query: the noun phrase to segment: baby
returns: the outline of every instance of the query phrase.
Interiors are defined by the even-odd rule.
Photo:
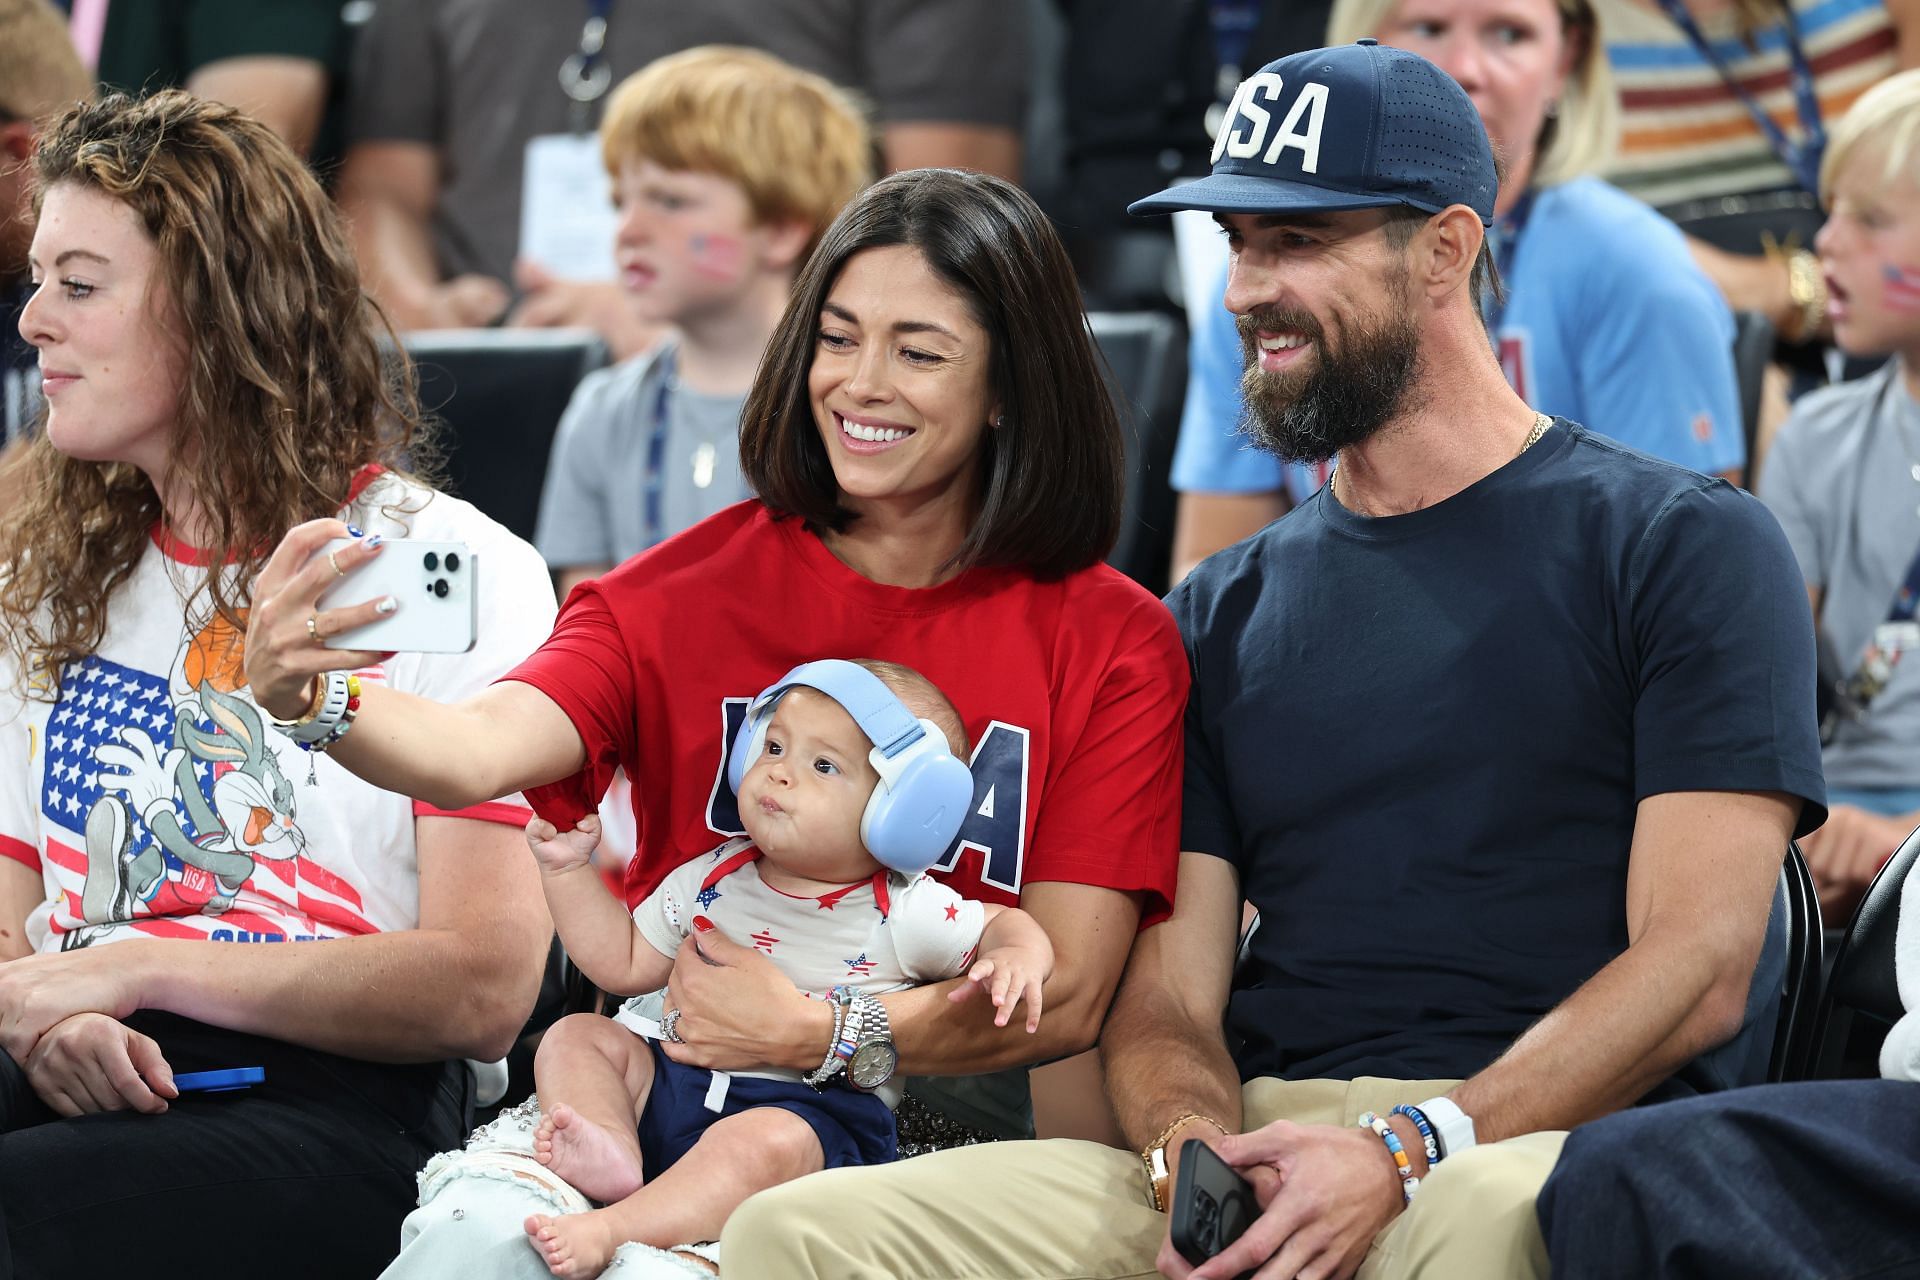
[[[746,835],[677,868],[629,917],[588,864],[599,833],[592,817],[564,836],[538,818],[527,829],[559,936],[575,964],[602,989],[624,994],[656,991],[666,982],[683,939],[713,930],[765,952],[802,991],[834,1003],[834,1033],[818,1070],[723,1073],[682,1065],[628,1028],[678,1042],[680,1010],[668,1007],[656,1026],[630,1001],[616,1020],[581,1014],[562,1019],[545,1035],[535,1062],[536,1084],[546,1117],[535,1135],[535,1157],[604,1208],[582,1214],[529,1217],[525,1230],[556,1277],[597,1276],[624,1241],[662,1247],[716,1240],[732,1208],[758,1190],[819,1169],[889,1161],[896,1155],[892,1110],[901,1096],[890,1029],[877,994],[966,974],[955,1000],[986,989],[1002,1027],[1024,999],[1028,1032],[1038,1029],[1042,986],[1054,965],[1051,943],[1029,914],[965,899],[924,873],[951,844],[973,800],[964,728],[947,698],[920,674],[891,663],[828,660],[797,667],[751,703],[728,765]]]

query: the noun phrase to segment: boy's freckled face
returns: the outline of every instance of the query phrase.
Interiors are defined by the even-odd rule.
[[[1888,179],[1885,151],[1876,147],[1864,147],[1849,158],[1836,175],[1830,191],[1831,214],[1815,241],[1830,293],[1829,311],[1837,345],[1852,354],[1869,355],[1899,352],[1912,356],[1920,353],[1920,189],[1907,165],[1901,175]]]
[[[780,699],[769,722],[763,751],[744,774],[738,798],[742,824],[767,861],[793,875],[826,882],[847,883],[870,876],[878,866],[861,841],[859,823],[879,778],[868,759],[871,743],[838,701],[810,689],[796,688]]]
[[[645,319],[674,324],[737,305],[767,268],[768,232],[754,217],[745,193],[732,180],[710,173],[670,170],[645,159],[621,164],[613,190],[619,214],[614,253],[622,284]]]

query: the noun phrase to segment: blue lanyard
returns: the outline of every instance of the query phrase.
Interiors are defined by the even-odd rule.
[[[670,367],[663,372],[655,402],[646,453],[646,465],[642,493],[645,546],[650,547],[663,540],[664,465],[668,428],[669,399],[674,382],[673,372]]]
[[[1512,273],[1520,241],[1531,213],[1536,192],[1529,188],[1505,215],[1498,219],[1493,229],[1493,256],[1497,274],[1507,291],[1506,299],[1496,304],[1489,298],[1484,309],[1487,331],[1497,339],[1506,308],[1511,301]]]
[[[1208,14],[1214,48],[1216,68],[1234,68],[1236,82],[1242,75],[1248,48],[1259,20],[1259,0],[1209,0]]]
[[[1804,191],[1819,194],[1819,169],[1827,140],[1810,64],[1799,35],[1798,20],[1789,0],[1783,0],[1783,32],[1789,55],[1791,80],[1800,125],[1805,137],[1798,144],[1789,139],[1770,115],[1765,112],[1719,56],[1681,0],[1660,0],[1662,7],[1687,36],[1699,54],[1714,67],[1725,85],[1737,95],[1781,162],[1788,168]]]
[[[1917,550],[1909,565],[1904,579],[1894,596],[1886,621],[1892,623],[1903,623],[1912,621],[1920,607],[1920,550]]]

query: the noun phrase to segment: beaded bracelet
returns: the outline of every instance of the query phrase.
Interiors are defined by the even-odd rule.
[[[1435,1132],[1425,1114],[1419,1107],[1408,1104],[1396,1105],[1389,1114],[1405,1115],[1415,1126],[1421,1136],[1430,1171],[1442,1158]]]
[[[271,720],[274,728],[293,740],[310,758],[308,784],[316,785],[317,776],[312,756],[327,751],[346,735],[356,718],[361,699],[361,685],[357,676],[334,671],[326,673],[319,683],[316,700],[318,709],[311,707],[302,718],[293,721]]]
[[[1358,1125],[1370,1129],[1382,1139],[1394,1162],[1402,1185],[1404,1201],[1409,1204],[1419,1187],[1420,1179],[1412,1173],[1410,1159],[1399,1139],[1387,1122],[1370,1111],[1360,1116]]]
[[[837,986],[830,992],[829,1001],[833,1007],[834,1023],[826,1054],[821,1066],[802,1078],[805,1083],[816,1089],[821,1089],[842,1064],[838,1049],[851,1001],[851,990],[843,986]],[[841,999],[843,991],[848,998]]]

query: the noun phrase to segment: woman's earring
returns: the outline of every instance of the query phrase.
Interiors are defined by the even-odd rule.
[[[1003,413],[996,415],[990,424],[991,428],[997,430],[1001,428],[1005,425],[1005,418]]]

